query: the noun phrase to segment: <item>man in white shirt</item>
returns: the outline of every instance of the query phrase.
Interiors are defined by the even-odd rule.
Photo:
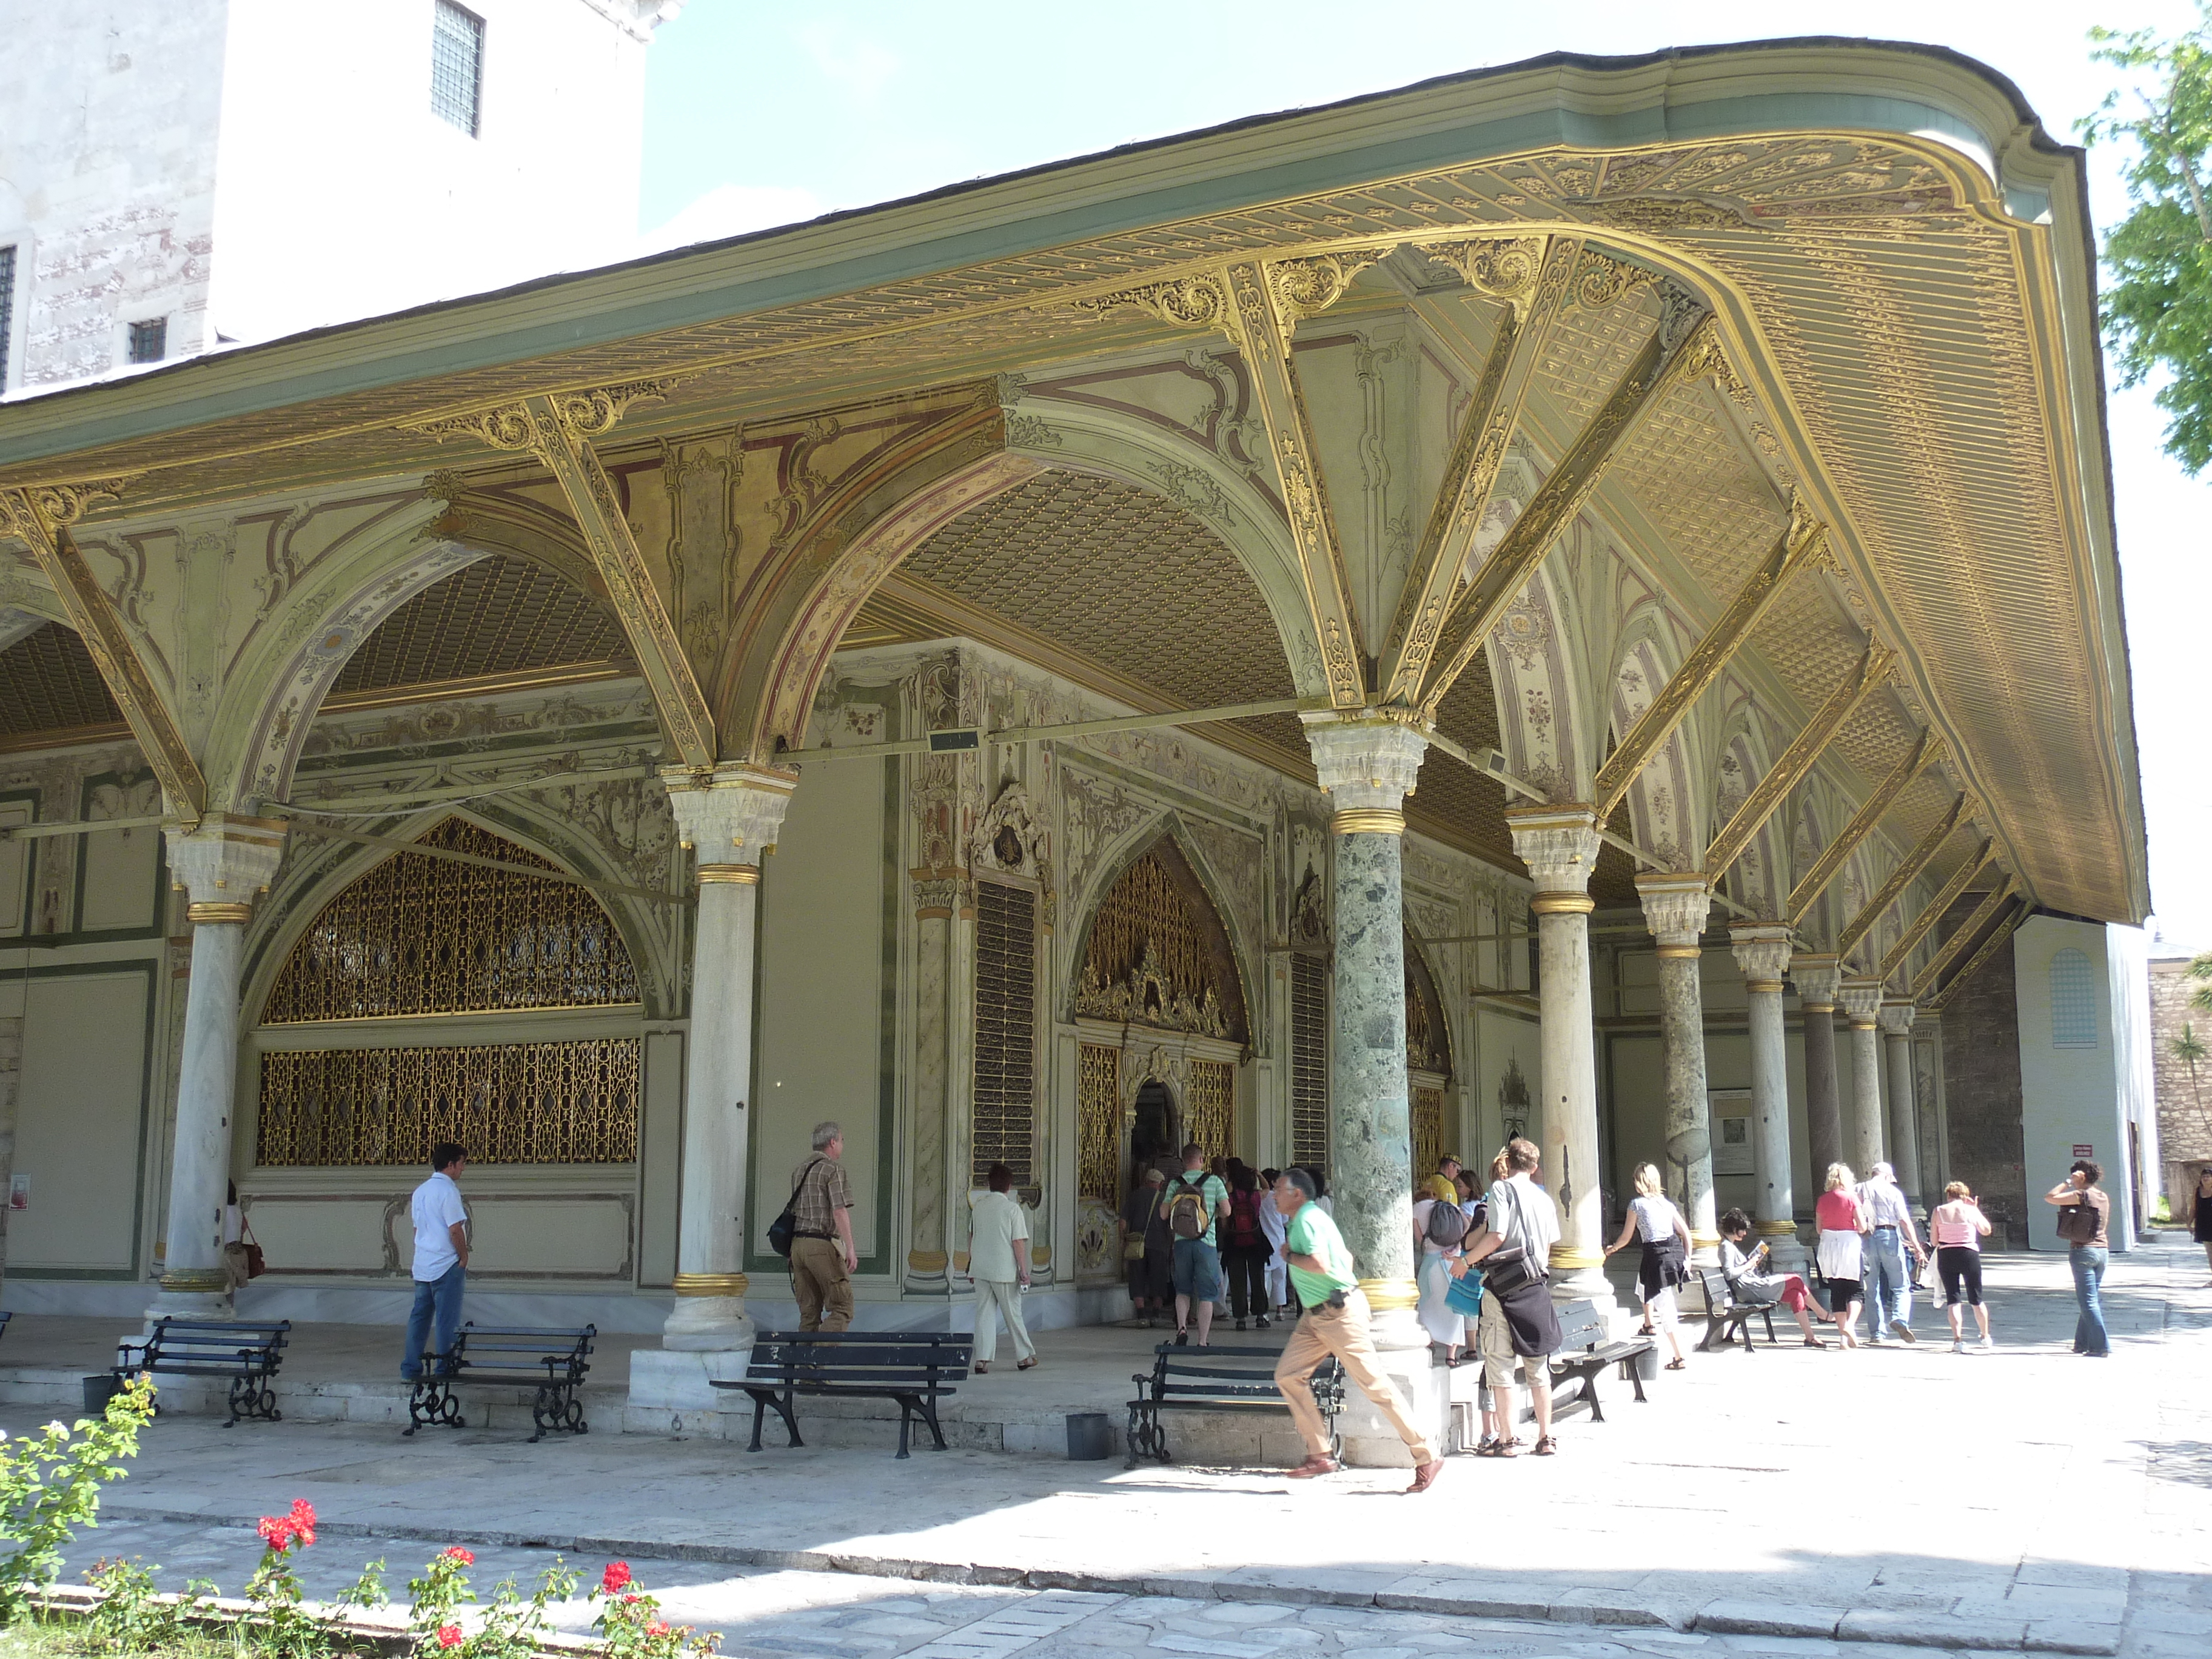
[[[415,1290],[400,1372],[404,1379],[418,1379],[426,1354],[437,1356],[440,1374],[448,1372],[459,1328],[466,1267],[470,1252],[467,1212],[456,1180],[465,1168],[466,1152],[459,1144],[448,1141],[433,1147],[433,1174],[413,1192],[410,1208],[415,1237],[412,1273]],[[430,1349],[434,1324],[436,1346]]]
[[[1873,1227],[1865,1242],[1865,1289],[1870,1312],[1870,1342],[1879,1345],[1885,1326],[1907,1344],[1917,1340],[1910,1322],[1911,1284],[1904,1262],[1907,1248],[1917,1262],[1925,1257],[1906,1197],[1895,1182],[1893,1169],[1887,1162],[1877,1162],[1869,1178],[1856,1188],[1856,1196]]]
[[[1552,1405],[1547,1353],[1520,1355],[1515,1342],[1516,1315],[1557,1331],[1546,1287],[1551,1250],[1561,1237],[1556,1205],[1533,1178],[1540,1161],[1539,1149],[1527,1139],[1515,1137],[1505,1147],[1506,1176],[1494,1184],[1488,1195],[1485,1231],[1465,1246],[1462,1256],[1450,1269],[1455,1277],[1471,1270],[1502,1248],[1520,1246],[1537,1280],[1527,1291],[1509,1293],[1516,1306],[1509,1316],[1509,1296],[1485,1291],[1478,1328],[1478,1348],[1502,1428],[1500,1440],[1480,1454],[1504,1457],[1516,1455],[1512,1406],[1513,1380],[1516,1363],[1522,1370],[1537,1423],[1536,1455],[1550,1455],[1557,1449],[1551,1431]],[[1531,1299],[1541,1305],[1532,1310],[1524,1304]]]
[[[1037,1363],[1034,1344],[1025,1326],[1019,1291],[1030,1284],[1028,1211],[1012,1193],[1012,1171],[1003,1164],[994,1164],[988,1174],[988,1190],[973,1199],[969,1270],[976,1289],[973,1370],[984,1375],[995,1357],[998,1319],[1002,1315],[1015,1346],[1018,1370],[1027,1370]]]

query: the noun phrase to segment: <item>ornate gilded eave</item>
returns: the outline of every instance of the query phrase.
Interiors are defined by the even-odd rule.
[[[935,385],[1174,336],[1139,311],[1095,319],[1082,302],[1249,259],[1367,280],[1338,265],[1396,247],[1552,234],[1601,241],[1607,255],[1686,283],[1713,307],[1726,368],[1717,394],[1833,532],[1838,599],[1899,657],[1907,713],[1937,730],[2030,896],[2073,913],[2133,920],[2148,906],[2142,823],[2097,391],[2093,273],[2076,154],[2051,143],[2007,83],[1954,55],[1918,48],[1787,42],[1612,60],[1557,58],[1128,149],[823,222],[240,350],[0,408],[0,489],[146,471],[129,508],[244,497],[295,483],[410,475],[452,459],[409,423],[680,371],[687,384],[623,425],[642,440],[878,390]],[[1814,687],[1837,672],[1836,647],[1790,682]],[[1724,596],[1741,577],[1717,563],[1698,578]]]

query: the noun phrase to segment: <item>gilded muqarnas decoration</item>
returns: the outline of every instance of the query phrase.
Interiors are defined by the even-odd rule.
[[[1210,984],[1194,990],[1174,983],[1161,965],[1156,945],[1147,940],[1142,958],[1124,979],[1109,984],[1101,980],[1096,960],[1086,960],[1076,993],[1075,1009],[1079,1016],[1221,1038],[1229,1036],[1230,1029],[1218,994]]]

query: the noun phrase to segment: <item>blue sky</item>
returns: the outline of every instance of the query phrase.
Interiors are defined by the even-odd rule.
[[[2064,138],[2111,86],[2110,71],[2087,60],[2090,25],[2180,32],[2197,16],[2186,0],[2118,0],[2093,10],[2016,0],[2009,3],[1744,4],[1586,3],[1577,6],[1396,3],[1386,9],[1302,3],[1126,8],[944,0],[935,5],[839,3],[772,8],[751,0],[690,0],[650,52],[642,227],[654,243],[692,241],[877,202],[1114,145],[1561,50],[1603,54],[1788,34],[1831,34],[1932,41],[1977,57],[2014,79],[2053,134]],[[2198,848],[2212,811],[2212,770],[2200,763],[2203,693],[2193,672],[2211,592],[2203,526],[2212,520],[2212,481],[2191,481],[2159,451],[2163,417],[2144,390],[2114,394],[2109,415],[2157,925],[2174,946],[2212,949],[2212,864]],[[2093,155],[2093,206],[2101,225],[2126,211],[2112,157]]]

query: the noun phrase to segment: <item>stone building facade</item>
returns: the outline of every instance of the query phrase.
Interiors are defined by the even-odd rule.
[[[2189,957],[2154,957],[2149,964],[2149,993],[2155,1055],[2154,1085],[2157,1102],[2160,1189],[2176,1223],[2194,1221],[2196,1174],[2212,1162],[2212,1058],[2198,1060],[2193,1067],[2178,1048],[2185,1034],[2212,1049],[2212,1012],[2191,1006],[2191,998],[2209,981],[2191,975]]]

